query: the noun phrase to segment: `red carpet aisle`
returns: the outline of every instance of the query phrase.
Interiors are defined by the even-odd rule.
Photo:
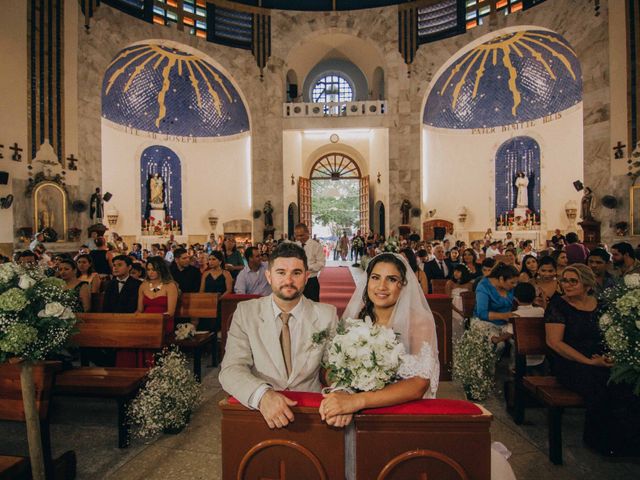
[[[337,307],[339,317],[341,316],[347,305],[355,289],[355,285],[349,267],[325,267],[322,271],[319,278],[320,288],[320,302],[331,304]]]

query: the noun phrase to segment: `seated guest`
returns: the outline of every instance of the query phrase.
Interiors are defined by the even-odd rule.
[[[481,269],[481,265],[478,261],[477,253],[471,248],[467,248],[463,250],[461,257],[462,261],[461,263],[465,265],[473,280],[474,279],[482,275]]]
[[[481,264],[481,275],[477,277],[474,281],[472,286],[474,291],[476,290],[478,285],[482,279],[488,277],[494,267],[496,263],[494,258],[485,258]]]
[[[537,274],[538,268],[538,262],[535,256],[531,255],[525,255],[522,261],[522,265],[519,277],[519,282],[530,282],[534,280]]]
[[[132,246],[132,250],[129,254],[129,255],[133,255],[137,260],[142,260],[142,245],[139,243],[133,243]]]
[[[566,267],[561,278],[565,295],[553,297],[545,313],[546,329],[546,344],[554,351],[552,369],[559,383],[582,396],[586,405],[586,412],[583,439],[588,446],[606,455],[633,454],[637,455],[640,451],[640,397],[633,394],[629,385],[625,383],[609,383],[610,369],[613,363],[604,350],[604,342],[598,322],[600,316],[598,300],[593,295],[596,279],[591,269],[581,263]]]
[[[86,281],[90,286],[91,293],[99,293],[101,288],[101,279],[97,272],[94,271],[91,256],[87,254],[82,254],[77,256],[75,260],[79,271],[79,277],[82,281]]]
[[[562,249],[562,248],[566,242],[566,238],[562,234],[560,229],[555,229],[554,234],[551,239],[552,244],[555,249]]]
[[[574,232],[569,232],[566,236],[566,240],[567,244],[565,248],[569,265],[577,263],[585,264],[589,251],[587,247],[579,241],[578,235]]]
[[[569,263],[567,255],[564,250],[556,250],[551,253],[551,257],[553,258],[556,263],[557,274],[560,278],[563,270],[567,267]]]
[[[524,259],[526,256],[530,256],[537,257],[536,253],[533,249],[533,244],[531,240],[525,240],[522,244],[522,250],[518,256],[519,263],[523,263]]]
[[[490,245],[488,247],[485,252],[485,257],[488,258],[492,258],[496,256],[501,254],[498,241],[491,241]]]
[[[445,259],[445,248],[441,245],[437,245],[433,250],[435,257],[433,260],[425,264],[424,271],[427,277],[429,284],[429,293],[432,293],[432,286],[431,281],[435,279],[448,279],[451,275],[453,267],[448,259]]]
[[[495,345],[498,352],[502,351],[505,342],[512,337],[508,330],[508,320],[518,316],[512,311],[514,303],[513,290],[518,281],[518,271],[512,266],[499,263],[493,269],[489,275],[481,280],[476,289],[476,301],[474,311],[474,322],[479,322],[486,331],[489,339]]]
[[[587,260],[587,264],[594,274],[596,279],[596,284],[594,287],[594,294],[597,296],[606,289],[614,286],[616,283],[615,279],[609,271],[610,261],[611,256],[604,248],[596,248],[591,251]]]
[[[139,289],[137,313],[163,313],[170,316],[164,331],[170,333],[174,332],[174,316],[179,292],[176,284],[173,280],[166,264],[160,256],[149,257],[146,267],[146,279],[141,284]],[[153,352],[149,350],[137,349],[122,349],[117,352],[116,359],[116,367],[127,367],[142,368],[154,366]]]
[[[208,256],[208,268],[203,275],[199,291],[207,293],[217,293],[221,297],[226,294],[232,293],[233,289],[233,280],[230,272],[225,269],[224,258],[222,252],[215,250]],[[218,331],[220,327],[219,322],[220,303],[218,303],[219,307],[217,318],[200,318],[196,320],[191,320],[199,330]]]
[[[408,248],[405,248],[400,251],[400,253],[407,261],[411,269],[415,275],[422,290],[425,295],[428,293],[428,289],[429,287],[427,278],[425,272],[421,269],[419,267],[417,259],[412,249]]]
[[[248,294],[266,296],[271,294],[271,288],[266,278],[265,273],[267,270],[267,265],[262,262],[262,257],[258,248],[254,247],[248,247],[245,252],[245,257],[247,261],[247,266],[241,271],[236,279],[234,290],[235,294]]]
[[[611,248],[612,257],[614,268],[614,273],[619,279],[629,274],[640,273],[640,261],[636,259],[635,252],[631,244],[624,242],[615,243]]]
[[[15,258],[16,263],[22,266],[27,267],[35,267],[37,264],[37,258],[34,252],[29,250],[25,250],[17,254]]]
[[[235,237],[227,236],[224,241],[222,250],[224,257],[224,268],[230,272],[233,279],[235,280],[240,271],[242,271],[245,267],[241,252],[237,248]]]
[[[134,278],[142,281],[144,278],[145,274],[145,270],[144,266],[140,263],[133,263],[131,267],[130,274],[130,276]]]
[[[458,248],[459,247],[454,247],[449,250],[449,259],[452,266],[454,266],[460,263],[460,252]]]
[[[502,263],[516,267],[514,268],[519,268],[519,264],[517,254],[515,248],[511,247],[507,248],[504,251]]]
[[[563,292],[557,279],[557,273],[555,260],[550,256],[545,256],[540,259],[537,274],[534,282],[537,292],[537,297],[534,304],[543,308],[546,308],[551,298]]]
[[[91,295],[88,283],[79,279],[78,276],[78,271],[76,263],[71,258],[65,258],[60,261],[58,268],[58,275],[65,283],[65,290],[73,290],[77,295],[77,308],[73,311],[84,312],[90,312],[91,308]]]
[[[468,291],[472,289],[473,279],[466,266],[461,264],[458,264],[453,267],[452,277],[447,282],[445,286],[445,290],[446,294],[451,296],[454,290],[463,291]]]
[[[170,271],[173,280],[177,283],[179,288],[182,293],[194,293],[199,291],[201,280],[201,274],[199,269],[191,265],[190,264],[191,258],[186,249],[181,247],[175,249],[173,253],[174,260],[171,264]]]
[[[113,279],[108,283],[105,291],[104,300],[102,311],[112,313],[132,313],[136,312],[138,305],[138,293],[142,282],[131,275],[132,265],[130,257],[123,255],[119,255],[113,258]]]

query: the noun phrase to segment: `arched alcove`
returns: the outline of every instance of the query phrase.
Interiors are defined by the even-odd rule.
[[[377,201],[374,206],[373,219],[373,232],[381,235],[385,235],[386,227],[386,215],[384,203],[380,201]]]
[[[181,163],[177,154],[169,148],[161,145],[156,145],[145,148],[140,159],[140,184],[142,221],[148,220],[154,210],[161,210],[151,205],[152,178],[157,175],[162,180],[162,185],[158,187],[162,189],[165,214],[165,218],[154,218],[155,221],[164,221],[167,216],[173,221],[177,221],[182,226],[182,186]]]
[[[306,102],[311,102],[318,101],[314,98],[314,86],[324,78],[331,76],[342,77],[348,84],[352,91],[352,96],[351,100],[367,100],[368,96],[368,84],[367,79],[362,71],[351,60],[336,58],[329,58],[321,61],[314,66],[305,78],[303,86],[303,96]]]
[[[298,98],[300,96],[298,80],[295,70],[289,69],[286,75],[286,89],[285,96],[287,102],[295,102]]]
[[[287,234],[289,239],[293,239],[294,232],[294,228],[297,223],[299,223],[299,212],[298,207],[296,203],[293,202],[288,205],[287,220]]]

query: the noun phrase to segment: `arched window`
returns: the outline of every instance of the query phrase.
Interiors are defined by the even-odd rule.
[[[324,75],[317,80],[312,89],[312,102],[317,103],[344,102],[349,102],[353,100],[354,92],[352,85],[344,76],[336,73],[332,73],[330,74]]]
[[[357,179],[361,178],[361,173],[357,164],[349,157],[340,153],[330,153],[317,160],[314,165],[311,172],[311,179],[316,180],[328,180]]]

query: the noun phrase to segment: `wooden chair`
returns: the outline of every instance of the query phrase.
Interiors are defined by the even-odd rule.
[[[222,400],[219,404],[222,414],[221,438],[222,442],[222,480],[267,479],[285,478],[330,480],[344,478],[345,467],[344,448],[344,429],[330,427],[319,418],[318,409],[322,396],[316,393],[281,392],[298,402],[298,406],[291,407],[296,419],[285,428],[270,430],[259,412],[245,408],[232,399]]]
[[[443,294],[428,294],[426,297],[433,314],[436,327],[437,338],[440,367],[440,381],[450,381],[452,368],[452,301],[451,297]]]
[[[79,332],[72,337],[72,342],[79,347],[127,349],[145,349],[160,350],[165,343],[165,326],[169,317],[163,314],[123,314],[101,313],[83,313],[78,315],[79,321],[78,326]],[[148,372],[147,368],[91,367],[80,367],[57,374],[55,393],[59,395],[87,397],[109,398],[116,399],[118,406],[118,448],[127,448],[129,426],[126,416],[126,406],[136,393]]]
[[[201,318],[217,318],[219,314],[218,294],[212,293],[185,293],[180,296],[176,311],[176,318],[183,318],[198,319]],[[181,350],[193,352],[194,362],[194,373],[199,382],[202,377],[202,369],[201,364],[202,354],[209,344],[212,346],[212,366],[216,367],[218,363],[217,332],[213,332],[201,333],[191,338],[184,340],[175,340],[175,336],[171,333],[169,342],[178,346]]]
[[[41,362],[34,365],[33,370],[36,400],[36,406],[39,416],[42,445],[46,476],[50,479],[57,478],[74,478],[76,466],[75,459],[75,453],[71,451],[65,453],[59,459],[54,461],[52,457],[49,421],[49,409],[56,372],[58,372],[63,368],[61,362]],[[20,372],[22,367],[18,364],[6,364],[0,364],[0,420],[6,421],[25,422],[25,415],[22,394]],[[0,479],[26,479],[31,478],[30,469],[28,458],[22,457],[0,455]]]
[[[446,294],[446,290],[445,287],[448,280],[446,279],[432,279],[431,282],[432,290],[432,294]]]
[[[237,294],[227,294],[220,297],[221,309],[220,317],[221,315],[221,358],[223,358],[226,344],[228,331],[230,327],[234,313],[237,307],[238,303],[252,299],[259,298],[261,297],[259,295]]]
[[[462,301],[462,307],[463,317],[465,320],[465,329],[469,327],[470,320],[473,316],[474,311],[475,307],[475,299],[476,299],[474,291],[465,291],[460,294]]]
[[[536,318],[518,317],[513,319],[516,369],[514,378],[515,386],[513,417],[516,424],[521,424],[524,420],[524,412],[527,393],[530,394],[547,408],[548,420],[548,431],[549,457],[552,463],[558,465],[562,464],[562,414],[565,408],[576,408],[585,407],[582,397],[560,385],[554,376],[526,376],[526,355],[548,354],[544,318]]]

